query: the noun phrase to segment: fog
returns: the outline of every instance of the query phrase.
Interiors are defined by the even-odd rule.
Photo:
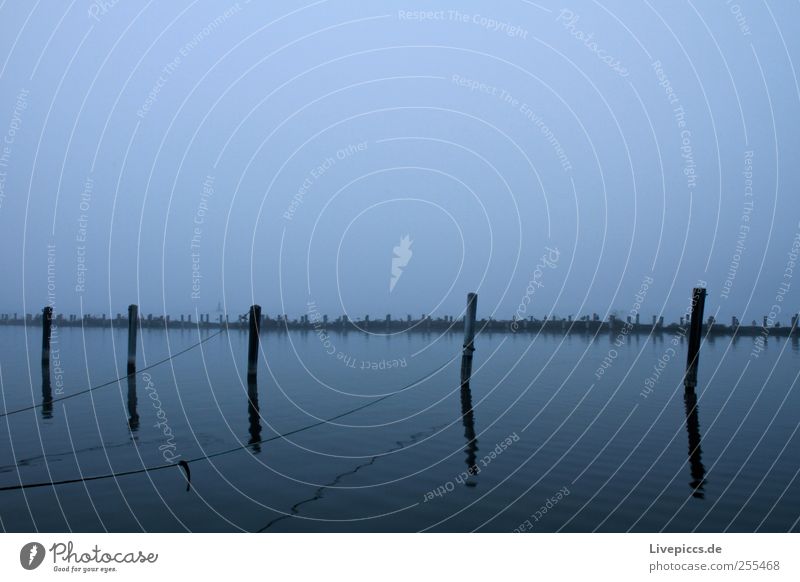
[[[785,325],[797,308],[793,261],[800,242],[798,110],[800,91],[792,60],[798,55],[797,5],[678,2],[455,2],[149,2],[5,3],[0,11],[0,230],[4,283],[0,289],[0,312],[34,313],[50,302],[58,313],[114,314],[137,302],[142,313],[242,313],[255,302],[267,313],[298,317],[313,308],[333,316],[460,315],[469,291],[479,292],[479,317],[628,313],[638,301],[644,320],[657,313],[673,321],[685,312],[693,285],[708,286],[706,313],[726,322],[730,315],[759,320],[777,305],[776,319]]]

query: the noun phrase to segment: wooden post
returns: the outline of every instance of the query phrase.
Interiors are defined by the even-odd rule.
[[[475,324],[477,305],[477,293],[469,293],[467,297],[467,309],[465,315],[465,331],[463,348],[465,352],[469,349],[470,355],[474,350],[474,342]]]
[[[42,370],[42,416],[44,419],[48,419],[52,418],[53,403],[53,399],[51,387],[51,383],[49,362],[45,364],[43,361]]]
[[[137,338],[138,316],[138,306],[134,304],[130,304],[128,310],[128,348],[127,367],[128,375],[135,373],[136,367],[136,346]]]
[[[697,372],[699,352],[702,336],[703,314],[706,295],[706,288],[693,288],[691,320],[690,324],[687,357],[687,364],[685,382],[687,387],[692,389],[696,386],[697,380]]]
[[[690,485],[693,497],[702,499],[704,498],[705,468],[702,462],[701,437],[697,401],[697,396],[694,390],[687,387],[684,394],[689,450],[689,458],[690,472],[692,479]]]
[[[52,318],[53,310],[51,306],[47,306],[43,308],[42,329],[43,334],[42,337],[42,356],[41,360],[43,366],[49,366],[50,356],[50,344],[51,336]]]
[[[467,442],[465,450],[468,469],[468,477],[465,483],[466,486],[473,487],[477,485],[476,481],[472,478],[480,471],[476,465],[478,446],[474,423],[474,412],[470,387],[469,383],[469,379],[461,384],[461,405],[462,421],[464,428],[464,435]]]
[[[129,428],[132,432],[136,432],[139,427],[139,416],[137,410],[137,393],[136,374],[134,373],[128,375],[127,380],[128,389],[127,396],[127,405],[129,414],[128,425],[129,423]]]
[[[249,337],[248,360],[248,378],[255,378],[257,373],[258,358],[259,352],[259,338],[261,314],[261,307],[257,305],[250,306],[249,317]]]
[[[477,305],[477,293],[469,293],[467,297],[467,307],[464,320],[464,338],[461,369],[461,380],[462,386],[470,381],[472,368],[472,360],[474,349],[474,342],[475,324]]]
[[[247,444],[252,445],[254,454],[258,454],[261,450],[261,435],[262,429],[260,421],[261,420],[258,399],[258,389],[256,375],[248,375],[248,408],[249,430],[250,438]]]

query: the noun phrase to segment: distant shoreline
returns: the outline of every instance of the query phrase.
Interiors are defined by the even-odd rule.
[[[679,322],[665,323],[663,319],[654,317],[649,324],[624,321],[614,318],[602,321],[595,316],[585,316],[579,319],[566,318],[510,320],[486,319],[477,320],[476,325],[481,332],[520,334],[542,333],[569,334],[593,334],[604,333],[628,335],[671,334],[681,336],[688,334],[688,319]],[[376,320],[369,318],[353,320],[344,315],[331,320],[326,316],[314,321],[305,316],[295,319],[271,317],[264,315],[261,322],[261,331],[278,332],[290,330],[351,333],[366,332],[377,334],[393,332],[442,333],[463,333],[463,321],[452,316],[397,319],[388,318]],[[139,327],[143,329],[218,329],[247,330],[249,325],[246,315],[218,315],[213,320],[210,314],[200,314],[201,322],[186,315],[176,317],[147,315],[140,318]],[[800,337],[795,315],[790,326],[742,325],[736,320],[727,325],[711,321],[703,324],[703,333],[707,335]],[[82,316],[58,314],[52,319],[55,327],[112,328],[127,329],[128,318],[118,313],[114,318],[86,314]],[[0,314],[0,325],[41,327],[42,313],[21,317],[16,314]]]

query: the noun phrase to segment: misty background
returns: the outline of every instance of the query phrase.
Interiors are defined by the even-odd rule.
[[[346,312],[351,318],[462,313],[467,291],[479,292],[479,317],[511,318],[527,293],[526,316],[628,313],[645,278],[653,278],[641,308],[643,320],[662,312],[670,321],[685,313],[692,286],[703,280],[709,289],[706,313],[760,320],[781,297],[783,325],[797,309],[792,260],[800,231],[798,106],[796,4],[713,2],[413,2],[168,2],[6,2],[0,9],[0,234],[4,283],[0,288],[0,312],[34,313],[52,299],[57,313],[113,314],[139,302],[141,313],[243,312],[255,302],[267,313],[298,317],[314,307],[334,317]],[[410,239],[400,276],[392,287],[392,261],[404,235]]]

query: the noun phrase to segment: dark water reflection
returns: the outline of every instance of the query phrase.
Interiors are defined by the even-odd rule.
[[[29,384],[40,368],[38,358],[27,361],[19,330],[0,327],[3,407],[7,410],[38,406],[0,421],[0,487],[133,470],[165,464],[163,450],[169,446],[174,464],[231,449],[232,453],[189,463],[192,478],[189,492],[181,468],[64,486],[0,492],[0,523],[9,531],[413,531],[513,531],[528,519],[537,531],[796,531],[800,506],[798,435],[800,400],[796,385],[800,360],[797,338],[772,338],[758,358],[751,357],[752,340],[719,338],[703,346],[697,386],[684,384],[680,341],[676,357],[660,368],[671,339],[630,336],[600,380],[594,375],[613,344],[604,336],[479,335],[471,380],[460,378],[460,335],[417,334],[387,338],[353,333],[331,335],[332,355],[315,333],[265,333],[258,378],[246,378],[247,335],[229,332],[168,363],[110,386],[60,402],[51,385],[51,370],[41,369],[41,398]],[[85,388],[87,368],[93,385],[124,375],[125,333],[63,329],[59,335],[65,395]],[[187,347],[199,339],[191,330],[142,331],[143,364]],[[535,521],[531,519],[557,492],[570,490]],[[36,354],[35,337],[29,337],[29,353]],[[418,383],[450,359],[451,364]],[[657,376],[649,392],[644,383]]]
[[[688,438],[690,471],[692,479],[690,485],[693,496],[700,499],[704,499],[704,494],[705,468],[702,462],[701,437],[699,419],[699,412],[697,403],[696,386],[687,382],[684,393],[684,398],[686,413],[686,423]]]

